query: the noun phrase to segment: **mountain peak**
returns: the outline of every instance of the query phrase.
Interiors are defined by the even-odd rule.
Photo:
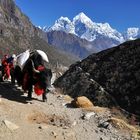
[[[65,31],[65,32],[74,34],[75,32],[74,31],[74,27],[71,21],[68,17],[64,17],[62,16],[57,20],[56,20],[54,25],[50,28],[49,27],[48,31],[56,30],[57,31],[62,30],[60,31]]]
[[[62,16],[56,21],[66,21],[70,23],[71,22],[68,17],[64,17]]]
[[[125,39],[128,40],[133,40],[137,38],[139,38],[140,34],[140,29],[135,27],[130,27],[132,28],[128,28],[126,32],[124,34]]]
[[[73,18],[73,23],[80,21],[81,21],[81,22],[86,24],[87,23],[93,24],[92,20],[82,12],[80,13]]]
[[[133,27],[130,28],[129,29],[128,27],[127,32],[132,33],[137,33],[139,30],[139,28]]]
[[[85,13],[81,12],[76,16],[85,17],[87,17]]]

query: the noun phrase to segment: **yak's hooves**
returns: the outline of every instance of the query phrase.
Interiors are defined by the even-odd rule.
[[[43,99],[43,102],[47,102],[47,99]]]
[[[28,100],[32,100],[32,98],[30,97],[25,98]]]

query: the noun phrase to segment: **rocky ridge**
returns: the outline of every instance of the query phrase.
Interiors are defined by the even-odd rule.
[[[73,97],[82,96],[87,96],[95,105],[104,106],[110,106],[110,107],[118,104],[120,106],[124,109],[132,113],[139,115],[140,113],[139,104],[140,106],[140,98],[139,94],[140,88],[140,78],[139,80],[140,74],[140,69],[139,71],[140,63],[140,59],[139,55],[140,51],[140,39],[138,39],[134,41],[129,41],[122,44],[116,47],[109,49],[103,51],[99,53],[90,55],[90,56],[80,62],[78,62],[70,66],[70,69],[64,73],[64,75],[57,80],[54,84],[57,87],[61,88],[64,92],[64,93],[68,94]]]

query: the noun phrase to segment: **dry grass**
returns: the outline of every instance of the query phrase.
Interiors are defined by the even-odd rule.
[[[87,108],[82,109],[86,111],[91,111],[97,113],[103,113],[109,111],[109,109],[104,107],[94,106],[95,107]]]
[[[68,95],[64,95],[64,100],[70,102],[74,99]]]
[[[139,116],[136,115],[128,112],[117,107],[114,107],[110,109],[110,111],[112,115],[113,116],[117,118],[121,119],[130,124],[134,126],[138,126],[139,122],[139,118],[138,120]]]
[[[70,126],[70,124],[71,124],[69,120],[64,118],[65,117],[53,115],[46,115],[45,113],[41,112],[35,112],[31,114],[27,117],[27,120],[32,123],[42,124],[51,125],[63,127],[64,126]]]
[[[110,110],[111,113],[113,117],[115,117],[123,120],[127,122],[128,122],[128,120],[127,115],[123,112],[121,112],[123,111],[119,109],[121,108],[116,107],[112,107]]]
[[[136,132],[139,130],[137,128],[131,125],[124,121],[124,120],[112,117],[109,119],[109,121],[115,128],[123,130],[128,130],[132,132]]]
[[[41,112],[36,112],[28,116],[28,121],[32,123],[35,123],[39,124],[43,123],[48,124],[48,118],[46,114]]]
[[[140,129],[135,126],[131,125],[124,121],[124,120],[112,117],[113,118],[110,118],[109,122],[116,128],[122,131],[124,131],[128,132],[128,130],[131,134],[131,137],[135,140],[140,140]]]
[[[132,133],[132,138],[134,138],[134,140],[140,140],[140,130],[137,131]]]

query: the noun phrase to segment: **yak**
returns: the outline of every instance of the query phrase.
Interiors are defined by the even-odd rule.
[[[21,67],[17,65],[14,70],[14,78],[16,79],[19,86],[23,86],[22,87],[23,90],[28,92],[28,97],[27,97],[29,100],[33,98],[32,97],[33,88],[34,86],[34,92],[38,95],[42,95],[43,102],[47,101],[47,92],[49,91],[48,88],[51,84],[52,73],[51,69],[46,68],[44,64],[44,61],[41,55],[36,51],[30,53],[30,55],[26,62],[25,63],[22,69],[21,68]]]

